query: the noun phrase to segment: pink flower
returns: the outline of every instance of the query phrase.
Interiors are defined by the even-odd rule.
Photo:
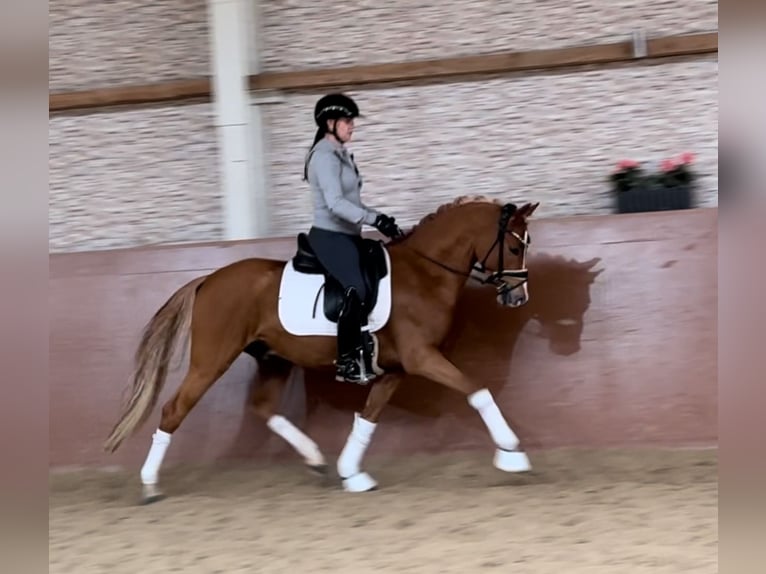
[[[637,168],[639,165],[637,161],[629,159],[622,159],[618,164],[618,168],[621,170],[632,168]]]
[[[687,165],[692,164],[695,158],[694,154],[690,152],[685,152],[680,155],[679,159],[679,163],[682,165]]]
[[[663,172],[669,172],[673,170],[679,165],[675,159],[664,159],[661,164],[661,168]]]

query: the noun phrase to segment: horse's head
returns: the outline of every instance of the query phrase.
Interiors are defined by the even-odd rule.
[[[519,207],[509,202],[501,206],[497,205],[480,221],[475,222],[474,241],[474,256],[476,260],[473,270],[472,276],[482,282],[494,285],[497,289],[497,300],[501,305],[509,307],[518,307],[525,304],[530,298],[527,284],[528,274],[526,264],[527,252],[530,241],[530,235],[527,228],[527,220],[540,204],[527,203]]]
[[[505,307],[519,307],[528,301],[526,258],[530,240],[526,222],[540,204],[527,203],[519,207],[512,203],[504,203],[481,196],[461,196],[426,216],[407,234],[390,242],[394,245],[404,241],[421,256],[447,270],[460,275],[467,274],[479,282],[495,286],[497,290],[497,301]],[[424,254],[424,249],[430,251],[430,255]]]

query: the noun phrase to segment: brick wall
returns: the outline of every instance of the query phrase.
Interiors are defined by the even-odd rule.
[[[206,0],[112,0],[108,2],[88,0],[49,0],[49,84],[51,90],[84,89],[204,76],[210,74]]]
[[[223,234],[216,136],[212,105],[197,104],[52,114],[49,123],[50,160],[49,243],[50,251],[69,251],[217,239]],[[146,83],[210,75],[206,0],[122,0],[118,2],[94,2],[86,0],[52,0],[50,4],[50,90],[66,90]]]
[[[217,146],[211,104],[107,111],[77,115],[61,115],[50,117],[49,126],[49,250],[54,251],[88,250],[157,243],[173,243],[221,238],[222,232],[221,188],[219,183]]]
[[[714,0],[543,0],[374,0],[317,0],[310,2],[299,0],[262,0],[261,14],[264,27],[262,55],[265,68],[275,70],[346,65],[477,54],[505,50],[529,50],[623,40],[638,26],[655,36],[710,31],[718,29],[718,1]]]
[[[698,154],[701,205],[717,205],[718,57],[714,55],[641,65],[626,65],[512,75],[418,87],[396,86],[352,92],[366,113],[352,146],[365,178],[365,200],[394,214],[405,223],[412,222],[440,203],[463,193],[482,193],[512,199],[541,200],[540,217],[610,212],[612,203],[604,180],[616,160],[626,156],[651,162],[687,149]],[[590,2],[469,0],[370,2],[276,0],[261,3],[263,62],[268,71],[576,45],[625,39],[637,25],[654,35],[717,30],[717,1],[696,0],[632,2],[599,0]],[[222,232],[216,138],[210,104],[52,116],[51,121],[51,251],[79,250],[153,243],[219,239]],[[96,4],[80,0],[51,1],[51,89],[71,89],[199,76],[209,73],[205,0],[126,1]],[[293,233],[310,225],[309,190],[301,180],[302,160],[314,131],[311,114],[317,94],[288,93],[282,102],[264,106],[274,234]]]

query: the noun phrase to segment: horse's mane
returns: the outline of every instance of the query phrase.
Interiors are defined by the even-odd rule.
[[[438,216],[445,212],[464,205],[478,203],[484,203],[502,206],[503,202],[501,200],[492,198],[482,195],[465,195],[458,197],[452,201],[442,204],[435,210],[421,218],[419,222],[412,226],[408,231],[404,231],[402,236],[390,241],[391,244],[400,242],[408,238],[419,228],[424,224],[434,219]]]

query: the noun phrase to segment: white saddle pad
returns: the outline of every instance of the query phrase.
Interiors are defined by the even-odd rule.
[[[291,260],[288,260],[284,268],[280,285],[278,305],[278,314],[282,325],[289,334],[302,336],[315,335],[337,336],[337,323],[329,321],[324,314],[324,274],[307,274],[296,271]],[[366,329],[373,333],[384,327],[390,317],[391,305],[391,266],[389,252],[384,248],[385,261],[388,272],[380,282],[376,304],[369,316]]]

